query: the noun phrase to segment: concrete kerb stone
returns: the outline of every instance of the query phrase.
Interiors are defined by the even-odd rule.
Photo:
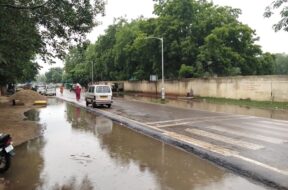
[[[268,186],[281,190],[288,190],[288,187],[282,184],[276,182],[269,179],[264,175],[262,175],[258,172],[254,172],[249,169],[249,163],[247,167],[243,167],[235,162],[227,161],[224,156],[218,154],[186,142],[169,136],[163,133],[162,131],[150,128],[147,128],[144,124],[142,125],[138,122],[118,115],[110,112],[97,109],[91,107],[87,107],[76,102],[62,98],[56,97],[59,99],[64,100],[77,107],[82,108],[91,113],[94,114],[102,115],[121,125],[123,125],[128,128],[149,137],[155,138],[154,139],[172,146],[189,153],[195,154],[196,155],[203,159],[208,160],[213,163],[224,168],[229,170],[238,175],[240,175],[248,179],[252,179]]]

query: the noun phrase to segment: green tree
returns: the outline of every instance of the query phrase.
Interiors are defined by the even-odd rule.
[[[205,39],[215,28],[220,27],[226,24],[239,23],[237,19],[241,11],[238,9],[233,9],[229,7],[219,7],[205,1],[185,0],[175,0],[171,1],[165,0],[158,0],[155,9],[155,13],[159,16],[158,20],[158,24],[155,32],[157,36],[163,35],[165,42],[165,64],[168,77],[173,78],[177,76],[177,72],[182,64],[195,67],[198,62],[199,47],[205,44]]]
[[[68,54],[65,59],[65,64],[64,68],[65,72],[65,80],[64,82],[70,81],[74,83],[87,84],[90,79],[90,75],[91,76],[89,72],[88,73],[86,67],[90,65],[88,63],[86,60],[85,54],[86,50],[90,43],[91,42],[85,42],[83,43],[78,45],[70,49]]]
[[[182,78],[190,78],[192,77],[194,72],[194,68],[191,66],[187,66],[184,64],[182,64],[179,71],[179,77]]]
[[[62,81],[63,69],[59,67],[54,67],[56,68],[50,68],[48,72],[45,73],[46,78],[46,82],[49,83],[61,83]]]
[[[276,64],[275,55],[274,55],[270,53],[265,53],[259,57],[258,58],[257,74],[260,75],[268,75],[275,74],[276,70]]]
[[[40,53],[41,43],[40,35],[38,33],[36,24],[34,20],[29,19],[29,13],[25,11],[7,8],[0,5],[0,58],[0,86],[10,82],[14,82],[29,78],[31,80],[35,77],[30,75],[28,78],[29,73],[27,70],[35,71],[39,68],[38,64],[34,61],[36,53]],[[0,1],[3,3],[3,0]]]
[[[261,47],[255,44],[258,39],[254,30],[238,21],[241,10],[228,7],[215,6],[211,3],[204,0],[199,1],[193,0],[155,0],[155,7],[154,12],[158,17],[148,19],[141,17],[130,22],[122,18],[116,19],[114,23],[110,25],[103,35],[99,37],[97,41],[83,49],[75,48],[71,49],[65,63],[66,77],[77,81],[83,79],[86,81],[91,81],[91,68],[93,62],[94,80],[127,80],[132,79],[143,80],[147,80],[150,74],[155,74],[161,77],[161,41],[148,37],[163,37],[164,41],[164,56],[165,78],[172,79],[180,77],[200,77],[212,75],[226,76],[233,75],[241,75],[266,74],[273,73],[274,67],[274,62],[273,57],[269,54],[262,54]]]
[[[40,83],[46,83],[46,78],[45,74],[38,74],[36,77],[36,81]]]
[[[198,61],[202,63],[204,70],[212,74],[216,74],[221,76],[236,75],[248,75],[257,74],[257,65],[258,61],[257,57],[261,55],[262,52],[259,46],[254,44],[255,40],[256,40],[254,31],[246,25],[233,23],[216,28],[205,39],[205,44],[200,47],[200,53],[198,56]]]
[[[89,0],[78,1],[62,0],[42,0],[28,1],[6,0],[0,0],[0,80],[2,85],[8,82],[14,82],[24,79],[23,75],[28,74],[26,78],[30,80],[34,78],[27,70],[35,70],[39,69],[39,65],[34,61],[37,54],[40,55],[45,62],[53,62],[53,58],[56,57],[63,59],[65,55],[66,48],[73,44],[81,42],[85,40],[85,36],[97,23],[95,19],[96,15],[104,13],[104,0],[94,0],[93,3]]]
[[[275,74],[286,74],[287,76],[288,72],[288,55],[286,54],[276,54],[275,57]]]
[[[273,11],[281,9],[280,12],[281,19],[275,24],[273,26],[274,30],[277,31],[281,30],[288,31],[288,11],[287,0],[275,0],[277,1],[273,1],[270,6],[267,6],[265,11],[264,13],[264,17],[269,18],[275,13]]]

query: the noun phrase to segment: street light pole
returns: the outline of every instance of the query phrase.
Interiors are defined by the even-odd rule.
[[[93,79],[94,72],[93,71],[94,64],[92,60],[92,78],[91,76],[92,80],[92,86],[94,82]]]
[[[150,37],[146,37],[146,39],[157,39],[161,41],[161,52],[162,56],[161,54],[162,66],[161,65],[162,69],[162,82],[161,95],[161,99],[164,100],[165,100],[165,94],[164,79],[164,41],[163,37],[159,38],[160,37],[154,37],[148,36]]]
[[[164,42],[163,38],[164,37],[160,38],[162,47],[162,82],[161,95],[161,99],[164,100],[165,100],[165,95],[164,80],[164,46],[163,48],[164,44],[163,46]]]

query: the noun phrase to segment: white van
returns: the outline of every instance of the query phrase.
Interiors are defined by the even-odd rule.
[[[49,84],[46,88],[45,95],[47,96],[51,95],[52,96],[56,96],[56,86],[50,85]]]
[[[44,95],[45,95],[46,91],[46,86],[44,85],[39,85],[39,87],[38,85],[36,89],[38,90],[36,90],[39,94]]]
[[[86,106],[87,106],[91,103],[93,107],[96,107],[100,105],[107,105],[108,108],[110,108],[113,101],[112,98],[112,90],[110,86],[108,85],[93,85],[89,86],[85,95]]]

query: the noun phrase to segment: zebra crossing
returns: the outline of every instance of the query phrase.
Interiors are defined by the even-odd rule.
[[[287,142],[287,140],[273,137],[262,135],[260,135],[256,133],[247,133],[247,130],[246,132],[233,129],[226,128],[221,126],[208,126],[207,128],[217,131],[225,133],[228,133],[232,135],[238,136],[244,138],[248,138],[253,139],[270,143],[275,144],[282,144],[286,142]]]
[[[288,122],[284,121],[272,120],[254,117],[252,116],[226,115],[222,115],[218,116],[212,117],[186,118],[172,120],[149,122],[145,123],[145,125],[162,130],[166,134],[175,138],[207,150],[224,156],[233,157],[283,175],[288,176],[288,169],[279,168],[271,163],[267,163],[264,155],[258,154],[257,157],[247,156],[247,151],[265,151],[263,152],[271,151],[274,146],[278,147],[282,153],[288,152]],[[288,168],[288,163],[286,163],[287,166],[283,168]]]
[[[288,142],[288,122],[282,121],[272,122],[263,120],[252,120],[256,117],[250,116],[225,116],[207,117],[195,119],[196,118],[187,118],[171,120],[164,121],[148,122],[144,124],[162,129],[180,126],[185,126],[189,128],[184,131],[197,135],[225,142],[232,142],[230,137],[224,136],[228,134],[237,136],[239,138],[247,138],[256,140],[263,141],[274,144],[282,144]],[[210,132],[204,131],[208,129],[222,133],[222,135],[214,134],[210,130]],[[234,121],[236,120],[240,122],[235,122],[228,124],[222,123],[229,120]],[[241,146],[241,142],[239,145],[239,140],[235,140],[234,144]],[[197,127],[197,124],[201,124],[201,127]],[[261,146],[256,146],[263,148],[262,144]],[[192,129],[196,127],[198,129]],[[241,124],[238,123],[241,122]]]
[[[235,139],[230,137],[228,137],[221,135],[216,134],[209,132],[203,131],[205,130],[193,129],[187,129],[184,131],[190,132],[188,133],[194,134],[200,136],[207,137],[211,139],[227,143],[234,145],[235,145],[249,149],[256,150],[263,148],[264,148],[264,146],[248,142],[246,142],[242,140]]]
[[[288,121],[263,118],[252,116],[237,115],[228,113],[221,113],[172,107],[134,101],[118,101],[113,104],[113,108],[108,110],[92,109],[97,113],[129,126],[133,129],[153,138],[166,142],[166,143],[200,155],[225,168],[231,169],[249,177],[273,186],[288,189]],[[76,102],[74,98],[60,98],[73,102],[86,108],[84,101]]]
[[[288,133],[288,128],[284,125],[288,126],[288,124],[283,124],[285,125],[280,124],[281,125],[283,126],[278,126],[280,125],[276,123],[269,122],[265,121],[263,121],[262,120],[261,125],[252,123],[245,122],[246,125],[248,125],[252,126],[256,128],[262,128],[262,130],[269,130],[270,133],[272,131],[270,130],[275,130],[280,133],[282,133],[282,134],[286,132]]]

